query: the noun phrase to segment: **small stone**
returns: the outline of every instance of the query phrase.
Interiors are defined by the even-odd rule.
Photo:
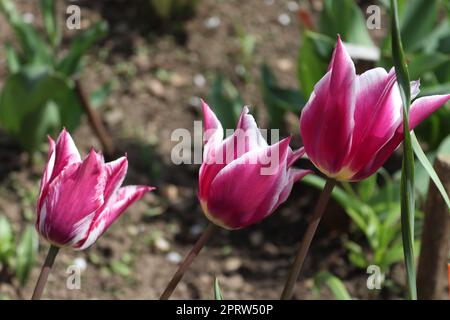
[[[155,248],[156,249],[161,252],[168,252],[170,249],[170,243],[165,239],[161,237],[158,237],[154,242],[153,244]]]
[[[282,59],[278,59],[276,63],[277,67],[282,71],[287,72],[291,71],[294,67],[294,66],[293,62],[289,59],[285,58],[280,58]]]
[[[78,267],[81,271],[85,271],[87,268],[87,263],[84,257],[78,257],[73,260],[73,264]]]
[[[201,225],[198,224],[194,225],[190,228],[190,232],[191,236],[195,237],[200,235],[204,229],[205,228]]]
[[[241,289],[244,283],[244,280],[242,276],[238,274],[237,274],[227,278],[224,282],[230,289]]]
[[[172,203],[178,201],[179,197],[179,190],[177,186],[176,185],[168,184],[162,188],[162,193],[164,197]]]
[[[178,87],[182,87],[186,85],[187,85],[188,81],[189,81],[187,77],[183,75],[178,73],[175,73],[171,76],[170,81],[170,82],[173,86]]]
[[[182,258],[180,254],[176,252],[170,252],[166,255],[166,259],[170,262],[174,264],[179,264],[181,262]]]
[[[220,26],[221,22],[220,18],[217,16],[214,16],[207,18],[204,23],[205,27],[209,29],[214,29]]]
[[[263,233],[259,231],[254,231],[256,232],[251,233],[249,239],[251,244],[256,247],[261,245],[263,241]]]
[[[164,97],[165,95],[165,89],[162,83],[159,81],[155,79],[152,79],[148,81],[148,87],[152,94],[153,94],[158,97]]]
[[[201,74],[196,74],[193,78],[194,85],[200,88],[205,86],[206,82],[206,81],[205,77]]]
[[[290,24],[291,20],[291,19],[288,14],[283,13],[278,16],[278,21],[281,25],[286,26]]]
[[[295,1],[289,1],[287,5],[288,10],[292,12],[297,12],[299,9],[300,8],[298,3]]]
[[[229,257],[231,258],[227,258],[224,263],[224,270],[229,273],[237,271],[242,265],[242,261],[239,258],[235,257]]]

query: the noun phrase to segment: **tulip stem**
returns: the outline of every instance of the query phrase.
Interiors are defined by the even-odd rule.
[[[47,282],[48,277],[50,273],[56,257],[59,251],[59,247],[58,247],[51,245],[47,254],[47,256],[43,265],[31,299],[34,300],[40,300],[46,284]]]
[[[171,295],[184,275],[186,271],[193,261],[198,254],[204,246],[216,228],[214,224],[210,223],[203,232],[202,234],[188,254],[186,256],[164,291],[159,300],[168,300]]]
[[[326,183],[323,190],[317,203],[311,220],[301,242],[300,247],[293,263],[284,287],[281,297],[282,300],[288,300],[292,298],[294,290],[295,285],[299,275],[311,243],[314,236],[317,228],[324,213],[332,191],[336,183],[335,179],[327,179]]]

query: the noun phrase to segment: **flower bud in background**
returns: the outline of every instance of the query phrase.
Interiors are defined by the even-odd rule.
[[[307,156],[320,171],[329,177],[339,180],[348,181],[358,181],[371,175],[379,169],[400,144],[403,139],[403,128],[402,101],[398,86],[394,68],[388,73],[382,68],[375,68],[367,71],[360,75],[355,75],[355,66],[339,37],[327,74],[316,84],[312,94],[302,112],[300,120],[300,130]],[[436,95],[418,98],[412,103],[409,116],[409,126],[412,131],[417,125],[450,99],[450,95]],[[413,81],[411,85],[412,99],[419,94],[419,81]]]
[[[41,180],[40,191],[37,206],[37,214],[36,227],[38,232],[53,245],[60,247],[68,246],[81,250],[91,246],[124,211],[129,206],[154,188],[147,186],[131,186],[121,187],[127,171],[128,165],[127,157],[123,157],[108,163],[104,162],[103,156],[92,150],[82,162],[78,151],[71,137],[67,131],[63,129],[56,143],[49,137],[50,145],[46,167]]]
[[[286,138],[270,147],[259,130],[253,117],[248,114],[248,108],[244,107],[234,133],[223,140],[223,128],[216,116],[207,104],[202,101],[202,106],[204,119],[205,141],[203,161],[199,174],[199,199],[205,215],[214,223],[227,229],[237,229],[246,227],[260,221],[272,213],[282,203],[287,199],[294,183],[303,177],[311,171],[291,168],[292,164],[304,154],[303,148],[294,152],[289,147],[290,138]]]

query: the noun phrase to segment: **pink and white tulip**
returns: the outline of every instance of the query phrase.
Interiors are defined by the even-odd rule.
[[[224,140],[222,125],[208,105],[202,101],[204,121],[205,139],[203,162],[199,174],[199,199],[205,215],[215,224],[228,229],[236,229],[243,228],[258,222],[274,212],[276,208],[288,198],[294,183],[303,177],[311,171],[296,169],[291,167],[294,162],[304,154],[303,148],[294,152],[289,148],[290,137],[284,139],[276,144],[269,146],[259,130],[253,117],[248,114],[248,108],[244,107],[234,133]]]
[[[300,123],[300,130],[307,156],[320,171],[329,177],[339,180],[348,181],[358,181],[371,175],[379,169],[400,144],[403,140],[402,101],[399,90],[394,68],[388,73],[382,68],[375,68],[367,71],[360,75],[355,75],[355,66],[339,37],[328,71],[316,85],[313,92],[301,114]],[[421,97],[417,99],[411,104],[409,126],[412,131],[417,125],[450,99],[450,94]],[[419,81],[414,81],[410,84],[413,98],[419,93]]]
[[[36,227],[38,232],[52,244],[58,247],[64,247],[68,246],[81,250],[91,246],[124,211],[129,206],[154,188],[147,186],[131,186],[121,187],[127,171],[128,165],[127,157],[123,157],[108,163],[104,162],[103,156],[91,150],[88,156],[82,161],[79,153],[71,137],[67,131],[63,130],[56,143],[49,137],[49,150],[47,164],[41,180],[40,191],[37,206],[37,214]]]

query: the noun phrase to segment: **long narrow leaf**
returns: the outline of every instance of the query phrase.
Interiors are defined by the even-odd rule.
[[[409,298],[413,300],[417,299],[415,276],[414,253],[413,243],[414,237],[414,157],[409,127],[409,112],[411,97],[410,80],[402,45],[399,27],[398,16],[397,0],[391,0],[391,16],[392,38],[392,53],[398,82],[403,104],[403,130],[404,134],[403,149],[402,175],[401,180],[401,213],[402,235],[403,247],[406,269],[409,294]]]
[[[223,300],[223,298],[220,287],[219,282],[217,278],[215,278],[214,283],[214,294],[215,300]]]
[[[449,209],[450,209],[450,200],[444,187],[441,182],[432,165],[429,161],[422,149],[414,133],[411,134],[412,141],[412,145],[415,153],[420,162],[428,174],[435,184],[445,201]]]

